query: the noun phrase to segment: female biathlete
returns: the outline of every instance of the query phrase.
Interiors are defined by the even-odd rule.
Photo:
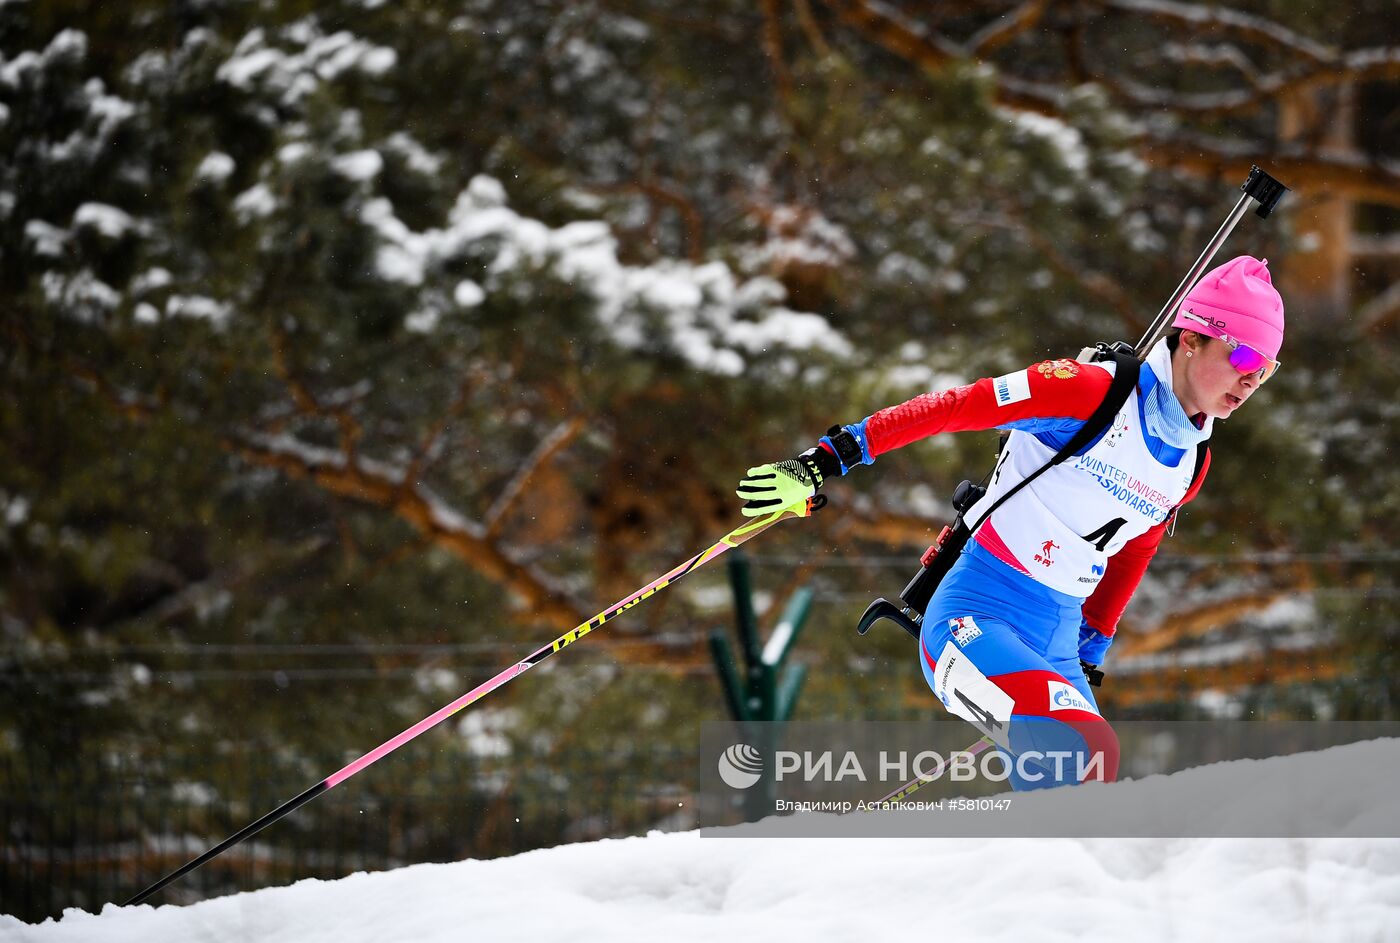
[[[949,711],[973,723],[1012,757],[1012,785],[1022,789],[1117,776],[1118,738],[1099,712],[1083,666],[1101,666],[1121,615],[1177,510],[1197,494],[1210,462],[1196,463],[1216,419],[1228,418],[1277,370],[1284,325],[1283,304],[1263,261],[1242,255],[1209,272],[1186,296],[1173,322],[1174,331],[1148,352],[1135,389],[1108,429],[1069,459],[1041,474],[983,521],[932,597],[922,624],[919,659],[930,687]],[[737,489],[749,517],[810,499],[827,480],[916,440],[939,433],[996,428],[1010,432],[984,497],[965,516],[973,523],[1005,493],[1046,464],[1086,421],[1105,397],[1115,366],[1056,360],[949,390],[927,393],[839,428],[794,460],[752,467]]]

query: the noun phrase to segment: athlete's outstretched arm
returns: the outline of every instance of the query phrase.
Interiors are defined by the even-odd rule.
[[[1046,361],[1000,377],[980,379],[968,385],[922,394],[908,401],[882,409],[858,423],[832,427],[819,443],[793,460],[752,467],[735,492],[747,502],[741,511],[751,517],[813,496],[828,479],[845,475],[858,464],[872,464],[878,455],[938,433],[1018,427],[1034,433],[1068,426],[1071,432],[1092,415],[1110,387],[1113,375],[1102,366],[1081,364],[1070,360]]]
[[[1001,377],[984,378],[965,386],[923,394],[906,402],[880,410],[859,424],[863,427],[870,458],[938,433],[1015,427],[1036,420],[1068,420],[1081,422],[1089,418],[1107,393],[1113,375],[1101,366],[1081,364],[1070,360],[1046,361]]]

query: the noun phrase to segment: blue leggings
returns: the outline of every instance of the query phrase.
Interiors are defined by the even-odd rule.
[[[1010,568],[971,541],[932,597],[921,629],[920,662],[930,687],[950,712],[967,720],[997,743],[1010,762],[1013,789],[1033,789],[1093,779],[1111,781],[1117,777],[1118,741],[1111,727],[1100,714],[1077,655],[1082,600],[1053,591]]]

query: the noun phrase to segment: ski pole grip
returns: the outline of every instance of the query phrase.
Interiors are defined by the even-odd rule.
[[[1259,203],[1255,214],[1261,218],[1268,218],[1285,193],[1289,192],[1289,188],[1256,165],[1251,165],[1251,169],[1245,182],[1240,189]]]

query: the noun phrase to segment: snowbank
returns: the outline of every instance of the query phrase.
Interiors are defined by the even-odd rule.
[[[672,941],[785,940],[827,941],[903,939],[1041,941],[1117,940],[1354,941],[1394,939],[1400,928],[1400,839],[813,839],[744,837],[739,829],[715,838],[692,832],[564,846],[497,860],[419,866],[325,882],[315,880],[178,907],[108,907],[98,916],[74,910],[34,928],[0,916],[0,941],[7,943],[113,943],[198,940],[207,943],[355,943],[542,940]],[[1188,779],[1188,789],[1208,793],[1212,780],[1227,781],[1229,763],[1100,788],[1142,793],[1145,800],[1166,780]],[[1385,783],[1344,781],[1335,783],[1338,813],[1350,823],[1358,797],[1372,796]],[[1330,762],[1320,753],[1269,760],[1281,776]],[[1047,815],[1081,789],[1035,796]],[[1349,747],[1394,760],[1395,740]]]

